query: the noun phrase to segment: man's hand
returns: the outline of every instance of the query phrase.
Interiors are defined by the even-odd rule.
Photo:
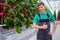
[[[47,29],[48,26],[47,26],[45,22],[42,27],[42,29]]]
[[[50,32],[47,34],[52,35],[54,34],[54,32]]]

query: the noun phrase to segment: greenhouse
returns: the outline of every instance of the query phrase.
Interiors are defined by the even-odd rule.
[[[60,25],[60,0],[0,0],[0,40],[37,40],[37,34],[39,29],[37,29],[37,27],[35,29],[34,27],[34,23],[36,27],[37,26],[39,26],[38,28],[41,26],[39,25],[41,24],[37,25],[38,23],[36,22],[40,22],[39,18],[39,13],[44,13],[42,12],[47,13],[51,16],[48,17],[49,21],[50,24],[48,24],[52,27],[50,27],[50,31],[53,32],[54,30],[55,29],[55,31],[52,35],[52,40],[60,40],[60,28],[59,30],[60,26],[59,23]],[[40,14],[41,17],[42,19],[47,18],[45,16],[47,15],[45,15],[43,16],[45,17],[41,16],[42,15],[44,14]],[[41,21],[45,23],[45,21],[43,20]],[[45,25],[44,25],[45,27],[47,26]],[[38,16],[35,15],[37,15],[38,13]],[[43,39],[45,40],[44,37]],[[56,28],[54,28],[55,26]]]

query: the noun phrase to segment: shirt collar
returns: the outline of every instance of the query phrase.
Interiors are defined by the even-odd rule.
[[[46,12],[42,13],[40,11],[40,14],[46,14]]]

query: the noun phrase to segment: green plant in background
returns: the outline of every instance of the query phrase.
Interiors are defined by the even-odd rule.
[[[50,9],[45,6],[45,11],[48,12],[52,12],[49,10]]]
[[[60,9],[58,12],[58,20],[60,20]]]
[[[12,28],[16,27],[16,31],[19,33],[21,33],[22,29],[22,25],[23,27],[25,24],[26,28],[31,27],[33,17],[35,13],[38,13],[37,4],[38,4],[37,0],[4,0],[5,4],[8,4],[10,7],[5,6],[5,10],[4,11],[5,15],[4,22],[6,25],[6,27],[11,28]]]
[[[21,33],[22,29],[22,25],[23,27],[25,24],[26,28],[31,27],[33,17],[36,13],[40,13],[39,12],[37,8],[38,0],[4,0],[5,4],[9,4],[7,5],[11,7],[9,7],[5,6],[5,10],[4,11],[5,15],[4,22],[8,28],[14,28],[15,27],[17,32],[20,33]],[[46,9],[47,11],[47,8]]]
[[[54,11],[54,16],[56,19],[56,11]]]

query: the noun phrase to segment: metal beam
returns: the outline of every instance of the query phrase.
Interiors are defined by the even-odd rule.
[[[46,0],[52,10],[53,10],[49,2],[49,0]]]

